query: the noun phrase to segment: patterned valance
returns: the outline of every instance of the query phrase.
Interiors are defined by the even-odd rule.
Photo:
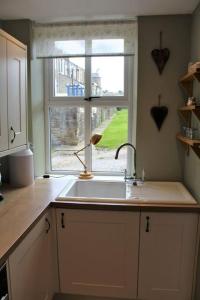
[[[119,56],[134,55],[134,47],[136,39],[136,21],[116,21],[114,22],[98,22],[76,23],[66,23],[44,24],[35,24],[33,29],[35,54],[37,58],[75,57],[85,56]]]

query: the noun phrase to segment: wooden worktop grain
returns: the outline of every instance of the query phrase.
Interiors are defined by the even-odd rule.
[[[27,187],[21,188],[11,188],[8,186],[1,188],[1,192],[2,192],[4,196],[4,200],[0,204],[0,262],[8,255],[13,248],[21,239],[37,220],[40,216],[46,209],[49,205],[57,196],[64,187],[66,183],[66,178],[64,177],[62,178],[36,179],[34,184]]]
[[[16,246],[32,227],[49,206],[66,208],[99,210],[136,211],[153,211],[188,212],[200,212],[200,205],[196,204],[188,204],[146,203],[99,203],[71,201],[64,202],[55,201],[55,199],[65,186],[67,182],[67,177],[60,177],[56,178],[52,177],[48,179],[39,178],[35,180],[34,184],[30,186],[22,188],[13,188],[6,186],[0,189],[4,196],[4,200],[0,204],[0,263],[6,259]]]

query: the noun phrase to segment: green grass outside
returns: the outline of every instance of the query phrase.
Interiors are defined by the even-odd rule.
[[[102,134],[103,136],[101,140],[96,146],[98,148],[116,149],[121,144],[127,142],[128,122],[128,111],[127,109],[123,109],[119,111],[117,111],[112,120],[105,130],[104,130]]]

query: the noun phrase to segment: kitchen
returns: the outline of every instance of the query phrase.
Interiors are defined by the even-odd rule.
[[[138,77],[133,79],[138,81],[137,90],[137,128],[132,129],[136,131],[137,153],[137,172],[140,176],[144,167],[147,181],[182,181],[198,202],[200,193],[199,187],[200,169],[198,156],[191,150],[188,155],[181,144],[176,139],[176,135],[180,130],[180,121],[177,111],[183,104],[186,96],[178,83],[179,78],[187,72],[188,63],[199,61],[199,9],[194,10],[197,4],[190,10],[190,14],[178,15],[171,12],[169,16],[167,11],[165,15],[149,16],[139,16],[137,21],[138,27]],[[27,202],[27,209],[23,208],[23,194],[22,189],[18,190],[20,196],[16,196],[15,191],[11,191],[10,202],[1,202],[1,216],[10,210],[12,211],[10,218],[17,217],[16,227],[10,219],[2,219],[1,232],[10,232],[10,238],[5,233],[1,243],[7,248],[2,248],[1,257],[7,252],[7,257],[15,249],[20,234],[22,240],[24,235],[22,227],[27,228],[34,222],[43,211],[48,203],[52,202],[64,187],[66,181],[60,177],[58,186],[49,187],[50,191],[50,197],[41,184],[35,192],[32,187],[25,193],[32,193],[34,199],[42,197],[46,198],[34,208],[34,201]],[[29,73],[28,82],[29,119],[28,128],[29,142],[34,145],[35,175],[40,176],[45,173],[45,140],[44,119],[43,78],[42,74],[43,66],[41,60],[28,60]],[[31,38],[31,20],[8,20],[2,15],[1,28],[15,37],[30,48]],[[150,55],[152,49],[159,47],[159,33],[163,29],[163,46],[169,48],[171,55],[161,77]],[[168,106],[169,112],[162,128],[158,131],[150,115],[150,110],[152,106],[157,104],[157,98],[160,93],[162,94],[161,102]],[[3,177],[7,177],[7,157],[1,159]],[[199,98],[197,81],[194,88],[196,97]],[[199,209],[191,207],[191,211],[196,213]],[[58,182],[58,178],[49,178],[53,182]],[[20,224],[19,219],[24,220],[24,225]],[[14,226],[18,232],[12,233]],[[19,201],[14,201],[13,194]],[[11,228],[6,230],[8,223]],[[183,300],[192,298],[179,298]],[[21,19],[16,15],[15,19]],[[132,115],[136,114],[136,108]],[[20,207],[22,212],[20,216]]]

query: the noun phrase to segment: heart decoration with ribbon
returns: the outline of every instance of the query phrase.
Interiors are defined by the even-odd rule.
[[[152,107],[150,113],[151,111],[151,115],[159,131],[160,131],[161,128],[163,123],[166,118],[168,114],[168,108],[165,106],[161,106],[161,95],[159,95],[158,98],[158,106],[154,106]]]
[[[167,48],[162,48],[162,32],[160,32],[160,49],[156,49],[152,50],[151,54],[154,61],[157,66],[159,72],[161,75],[167,62],[170,56],[170,50]]]

